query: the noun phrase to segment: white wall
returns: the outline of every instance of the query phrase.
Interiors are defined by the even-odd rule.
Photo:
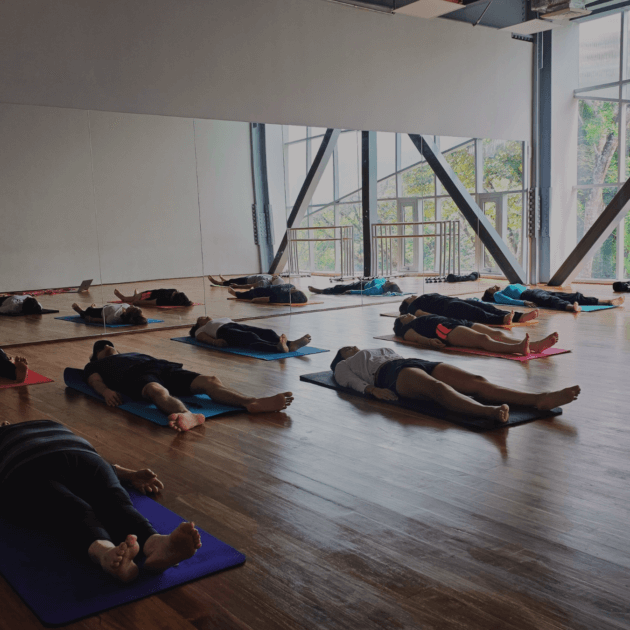
[[[274,244],[276,251],[286,231],[286,222],[287,218],[285,184],[284,149],[282,130],[281,125],[267,125],[265,130],[266,134],[266,147],[267,167],[269,190],[269,198],[273,213],[274,233]]]
[[[202,274],[201,258],[200,205],[204,247],[204,272],[253,273],[259,271],[258,251],[254,244],[251,205],[253,201],[249,125],[244,123],[213,122],[179,118],[0,104],[0,291],[23,290],[77,285],[85,277],[108,283],[195,276]]]
[[[510,39],[510,34],[445,20],[424,20],[365,11],[320,0],[30,0],[3,0],[0,4],[0,102],[201,118],[423,133],[454,136],[529,140],[531,121],[531,44]]]
[[[572,93],[579,83],[579,27],[575,23],[560,29],[554,30],[552,34],[552,84],[551,105],[552,109],[551,178],[552,183],[550,217],[550,240],[551,246],[550,267],[552,276],[577,244],[577,195],[575,187],[577,183],[578,103]]]

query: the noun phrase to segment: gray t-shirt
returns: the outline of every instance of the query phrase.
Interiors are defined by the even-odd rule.
[[[268,274],[255,274],[247,277],[248,284],[251,284],[255,286],[255,288],[262,288],[270,286],[275,286],[280,285],[284,283],[282,278],[278,277],[272,280],[272,275]]]

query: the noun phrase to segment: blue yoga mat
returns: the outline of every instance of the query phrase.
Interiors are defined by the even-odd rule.
[[[582,306],[582,312],[588,312],[617,308],[619,307],[616,305],[594,305],[590,306]]]
[[[220,348],[200,342],[192,337],[181,337],[171,338],[171,340],[201,347],[208,350],[213,350],[238,355],[256,358],[268,361],[328,352],[329,350],[306,346],[294,352],[284,353],[272,353],[259,351],[255,351],[239,348]]]
[[[103,323],[87,322],[84,319],[77,315],[78,316],[70,316],[56,317],[55,319],[73,322],[74,323],[92,326],[97,326],[101,328],[105,326]],[[106,328],[114,328],[131,327],[133,324],[115,324],[117,325],[106,324]],[[161,323],[165,320],[153,319],[148,319],[148,323]]]
[[[203,413],[206,418],[234,411],[243,411],[243,408],[225,405],[215,402],[204,394],[190,396],[178,397],[186,406],[189,410],[195,413]],[[154,423],[163,426],[168,426],[168,418],[155,405],[146,401],[140,401],[122,395],[123,403],[119,408],[149,420]],[[104,402],[103,398],[84,381],[82,369],[66,368],[64,372],[64,383],[69,387]]]
[[[51,535],[0,519],[0,572],[43,624],[50,625],[66,624],[154,594],[225,569],[243,564],[246,559],[243,554],[199,528],[202,546],[193,557],[160,574],[141,570],[144,559],[142,552],[135,558],[140,570],[138,578],[126,585],[104,573],[100,567],[90,561],[86,552],[83,561],[62,548]],[[153,525],[159,534],[168,534],[184,519],[150,498],[129,490],[133,504]]]

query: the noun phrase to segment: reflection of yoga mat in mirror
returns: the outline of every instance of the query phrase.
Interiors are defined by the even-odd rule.
[[[0,388],[7,388],[54,382],[53,380],[29,369],[26,379],[22,382],[18,383],[4,378],[0,378]]]
[[[164,306],[160,306],[148,304],[143,304],[141,308],[151,308],[168,309],[172,309],[191,308],[192,306],[196,306],[203,305],[203,303],[198,303],[194,302],[189,306],[176,305]],[[108,303],[118,304],[123,303],[121,300],[110,300]]]
[[[493,328],[501,328],[510,329],[516,327],[528,326],[537,325],[539,322],[539,320],[530,320],[525,322],[514,322],[508,325],[504,324],[498,325],[488,324],[484,324]],[[400,317],[400,313],[396,312],[388,312],[379,314],[384,317],[396,318]]]
[[[381,403],[406,409],[435,418],[444,420],[477,431],[485,431],[494,429],[514,426],[535,420],[563,414],[561,408],[555,408],[549,411],[540,411],[530,407],[524,407],[516,405],[510,405],[510,415],[507,423],[499,423],[488,419],[469,416],[450,411],[432,401],[413,400],[400,398],[396,401],[386,401],[377,399],[358,392],[358,391],[340,386],[335,380],[331,370],[321,372],[301,375],[299,380],[362,398],[372,403]]]
[[[67,624],[90,615],[94,615],[114,607],[134,601],[211,574],[243,564],[246,559],[243,554],[199,528],[202,546],[193,557],[161,573],[153,573],[142,569],[143,555],[139,554],[135,559],[140,568],[140,574],[134,581],[125,584],[108,575],[98,566],[90,562],[87,554],[80,560],[60,546],[52,535],[5,520],[0,518],[0,572],[43,624],[52,625]],[[151,499],[130,489],[129,493],[135,508],[146,517],[160,534],[168,534],[185,519]]]
[[[515,354],[511,354],[492,352],[480,349],[450,346],[440,349],[425,348],[416,343],[405,340],[392,334],[388,335],[376,336],[375,339],[392,341],[422,349],[430,349],[438,351],[450,351],[468,354],[472,354],[524,362],[534,359],[546,358],[554,355],[563,354],[571,352],[570,350],[555,348],[549,348],[540,353],[531,353],[527,356]]]
[[[228,300],[236,300],[242,303],[247,303],[252,304],[258,306],[283,306],[302,307],[310,305],[323,304],[323,301],[309,301],[305,303],[279,303],[259,302],[255,302],[251,300],[240,299],[233,297],[229,297]]]
[[[329,350],[307,346],[293,352],[283,353],[272,353],[259,351],[255,351],[242,348],[231,347],[222,348],[211,346],[189,336],[185,337],[181,337],[171,338],[171,340],[204,348],[204,349],[260,359],[268,361],[328,352]]]
[[[97,326],[101,328],[105,327],[110,328],[116,328],[131,327],[135,325],[129,324],[117,324],[113,325],[94,322],[88,322],[84,320],[84,319],[77,315],[78,316],[70,316],[56,317],[55,319],[67,321],[72,322],[78,324],[82,324],[92,326]],[[163,323],[165,320],[153,319],[148,319],[148,324],[155,323]]]
[[[178,397],[192,413],[202,413],[206,418],[237,411],[243,412],[244,408],[225,405],[214,401],[204,394],[199,395]],[[168,420],[167,415],[163,413],[152,403],[148,401],[133,399],[121,394],[124,403],[117,407],[140,417],[147,419],[156,424],[163,426],[168,426]],[[66,386],[92,397],[104,403],[104,399],[86,383],[83,377],[83,370],[74,368],[65,368],[64,373],[64,381]]]

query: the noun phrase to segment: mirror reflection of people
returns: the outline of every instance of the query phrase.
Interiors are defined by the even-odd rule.
[[[0,377],[13,381],[17,383],[21,383],[25,381],[28,374],[28,362],[26,358],[22,356],[9,356],[0,348]]]
[[[0,422],[0,503],[7,517],[17,518],[21,524],[38,526],[54,536],[69,550],[100,565],[106,573],[123,582],[129,582],[138,576],[139,569],[134,560],[141,549],[146,557],[144,569],[160,572],[192,557],[201,546],[199,533],[192,522],[183,522],[168,535],[160,535],[152,525],[133,505],[129,495],[119,481],[125,481],[142,493],[158,494],[165,486],[150,469],[133,470],[109,464],[101,458],[90,443],[59,423],[49,420],[39,420],[12,424],[7,421]]]
[[[32,295],[9,295],[0,297],[0,314],[6,314],[10,315],[17,314],[42,314],[42,306]]]
[[[345,346],[338,351],[330,366],[338,384],[382,400],[394,401],[399,399],[431,400],[449,410],[463,414],[496,420],[503,423],[509,420],[509,404],[521,405],[543,410],[549,410],[576,400],[580,392],[579,385],[559,390],[533,394],[500,386],[490,382],[482,376],[470,373],[447,363],[405,358],[389,348],[359,350],[357,346]],[[486,403],[479,402],[470,396],[478,397]]]
[[[501,310],[489,303],[473,299],[462,299],[452,296],[443,295],[436,293],[430,293],[417,296],[413,295],[404,299],[399,307],[399,311],[401,315],[409,313],[415,315],[417,311],[459,319],[463,319],[487,325],[508,325],[514,323],[530,321],[537,318],[539,313],[536,309],[528,313]]]
[[[394,332],[396,336],[425,348],[442,349],[448,346],[453,346],[480,349],[490,352],[499,353],[528,355],[532,353],[540,353],[556,344],[559,338],[558,333],[555,332],[538,341],[531,341],[527,333],[523,339],[514,339],[501,330],[491,328],[482,324],[472,322],[468,320],[456,319],[425,313],[418,316],[409,314],[401,316],[394,321]]]
[[[198,318],[196,324],[189,330],[189,335],[201,342],[216,347],[230,347],[248,349],[256,351],[275,353],[283,353],[294,352],[309,344],[311,340],[311,336],[307,334],[297,340],[289,341],[285,333],[279,335],[274,330],[238,323],[226,317],[214,318],[203,316]]]
[[[156,289],[139,292],[135,289],[133,295],[129,296],[125,296],[117,289],[113,292],[123,303],[127,303],[136,306],[179,306],[188,307],[193,306],[193,302],[186,296],[186,294],[175,289]]]
[[[536,288],[531,290],[520,284],[510,284],[502,289],[498,284],[486,290],[482,297],[483,301],[516,306],[524,306],[533,307],[538,306],[555,310],[578,312],[582,310],[581,306],[606,305],[618,306],[624,303],[624,296],[608,300],[603,300],[593,297],[587,297],[578,292],[572,293],[549,291]]]
[[[136,325],[147,325],[148,321],[139,307],[130,305],[126,303],[118,304],[107,304],[102,307],[98,307],[94,304],[84,310],[75,302],[72,306],[73,310],[79,314],[87,323],[97,323],[111,325],[119,325],[123,324]]]
[[[278,286],[284,284],[284,280],[277,274],[256,274],[252,275],[229,279],[225,279],[222,275],[219,275],[219,280],[212,276],[207,277],[214,285],[238,288],[244,290],[255,288],[262,288],[270,286]]]
[[[371,280],[360,280],[352,283],[344,284],[339,284],[329,288],[321,289],[310,286],[308,287],[311,292],[317,294],[333,295],[348,294],[377,295],[382,295],[390,293],[402,294],[401,288],[395,283],[390,281],[385,278],[375,278]]]
[[[228,288],[229,293],[238,299],[261,303],[275,303],[279,304],[300,303],[308,303],[308,298],[304,293],[291,284],[282,284],[284,285],[257,288],[244,291],[237,291],[231,287]]]
[[[119,353],[110,340],[99,340],[94,345],[90,362],[84,367],[84,379],[101,396],[109,406],[119,406],[123,400],[121,394],[137,399],[149,399],[163,413],[168,416],[169,426],[176,431],[186,431],[205,422],[204,414],[196,414],[190,411],[178,397],[199,394],[205,394],[218,403],[245,408],[249,413],[279,412],[291,404],[293,397],[290,391],[262,398],[247,396],[224,385],[218,378],[182,369],[184,365],[138,353]]]

